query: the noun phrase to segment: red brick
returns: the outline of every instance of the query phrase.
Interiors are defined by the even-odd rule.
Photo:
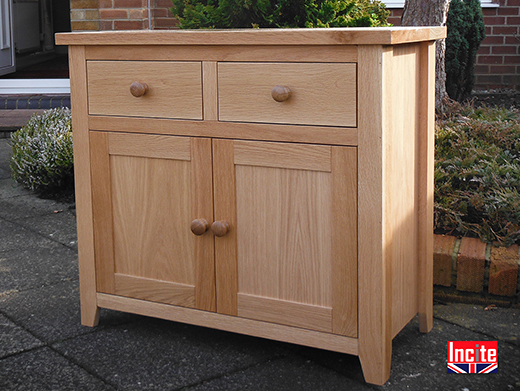
[[[113,21],[111,20],[103,20],[101,21],[100,22],[100,30],[105,31],[113,30]]]
[[[168,10],[166,9],[156,9],[152,10],[152,15],[154,18],[167,17],[168,13]]]
[[[520,13],[520,8],[518,7],[499,7],[498,10],[498,15],[508,15],[506,16],[513,15],[519,15]]]
[[[144,28],[143,21],[135,21],[119,20],[121,21],[116,20],[115,22],[114,20],[114,30],[141,30]]]
[[[481,46],[478,51],[477,53],[477,57],[479,55],[489,55],[491,52],[491,46]]]
[[[504,56],[504,63],[507,64],[515,64],[515,65],[520,63],[520,56],[518,55],[514,56]]]
[[[143,9],[129,9],[128,12],[128,19],[139,20],[145,18],[144,14]]]
[[[111,9],[101,9],[100,8],[99,13],[101,19],[127,19],[128,17],[128,12],[125,10],[117,9],[119,10]]]
[[[113,8],[113,0],[99,0],[99,9],[109,9]]]
[[[513,296],[516,294],[519,256],[519,248],[516,244],[508,248],[500,247],[493,247],[491,250],[489,277],[489,293],[491,294],[503,296]]]
[[[99,30],[99,22],[97,21],[72,21],[71,24],[71,30],[74,31],[79,31],[90,30],[94,31]]]
[[[177,19],[173,18],[157,18],[155,21],[155,26],[159,28],[173,28],[178,27],[179,23]]]
[[[487,45],[499,45],[504,43],[504,36],[497,36],[489,35],[482,41],[482,45],[486,46]]]
[[[492,49],[492,53],[495,54],[517,54],[517,46],[512,46],[503,45],[499,46],[494,46]]]
[[[507,25],[511,26],[512,25],[520,25],[520,17],[516,16],[514,17],[510,16],[508,17],[507,18]]]
[[[519,6],[520,8],[520,0],[507,0],[507,6]]]
[[[171,0],[155,0],[155,8],[168,8],[172,7],[172,3]]]
[[[503,80],[502,76],[500,75],[492,75],[488,74],[486,75],[479,75],[478,80],[479,83],[483,83],[490,84],[490,83],[494,84],[498,84],[498,85],[502,84]]]
[[[485,74],[489,73],[490,69],[490,66],[488,65],[476,65],[474,69],[476,75],[477,74]]]
[[[514,45],[518,45],[519,43],[519,41],[517,37],[513,36],[507,36],[506,35],[504,44]]]
[[[502,34],[507,35],[512,35],[517,34],[518,29],[517,27],[505,26],[493,26],[492,30],[492,34],[494,35],[498,35]]]
[[[489,73],[492,74],[514,74],[516,71],[516,67],[512,65],[506,66],[507,65],[503,65],[501,66],[491,66],[489,70]]]
[[[399,26],[401,23],[401,17],[394,17],[390,16],[387,20],[389,21],[387,22],[395,26]]]
[[[452,236],[436,235],[434,237],[434,261],[433,280],[435,285],[451,286],[452,266],[452,256],[456,238]]]
[[[483,286],[485,267],[485,257],[487,245],[478,239],[466,237],[462,239],[457,261],[457,290],[475,292],[483,292]]]
[[[484,21],[486,24],[486,21],[487,17],[492,16],[493,16],[497,15],[496,8],[484,8],[482,9],[484,17]]]
[[[503,57],[501,56],[479,56],[477,59],[477,63],[480,64],[503,64]]]
[[[504,75],[503,78],[503,83],[511,87],[518,86],[520,85],[520,74],[515,74],[517,75]]]
[[[505,24],[505,17],[499,16],[489,16],[485,18],[485,25],[490,26],[501,26]]]
[[[114,8],[121,8],[125,9],[130,8],[140,8],[144,6],[143,2],[145,1],[141,0],[114,0]]]

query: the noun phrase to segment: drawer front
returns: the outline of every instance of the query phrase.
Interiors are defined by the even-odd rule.
[[[218,64],[218,88],[219,120],[226,121],[328,126],[356,127],[356,117],[357,100],[356,63],[255,63],[223,62]],[[277,96],[280,101],[274,100],[273,91],[274,86],[283,86],[291,92],[286,101],[282,93]]]
[[[88,92],[89,114],[96,115],[108,115],[142,117],[151,117],[185,119],[201,120],[203,116],[202,111],[202,64],[198,62],[127,61],[89,61],[87,66],[88,76]],[[134,81],[147,86],[144,95],[136,97],[132,95],[130,87]],[[144,91],[137,88],[137,95]]]

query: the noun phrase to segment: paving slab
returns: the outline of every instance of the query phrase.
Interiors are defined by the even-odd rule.
[[[29,332],[14,323],[0,313],[0,359],[20,352],[42,346],[44,343],[35,337]]]
[[[76,365],[50,349],[46,347],[6,358],[0,361],[0,390],[18,391],[58,391],[62,390],[79,391],[113,391],[114,389],[83,369]]]
[[[36,197],[36,194],[26,194],[23,190],[19,195],[6,198],[0,198],[0,217],[8,221],[21,221],[28,218],[46,215],[50,215],[62,213],[64,211],[69,211],[73,205]]]
[[[32,241],[25,246],[16,246],[12,245],[8,250],[0,251],[0,294],[13,291],[19,291],[37,288],[58,283],[62,281],[76,279],[78,278],[78,271],[77,252],[58,243],[50,241]],[[10,237],[11,244],[17,244],[17,238]]]
[[[141,318],[136,315],[102,309],[101,320],[101,326],[94,328],[82,326],[80,316],[79,285],[78,280],[62,282],[56,285],[22,292],[13,292],[0,297],[0,311],[7,315],[18,324],[46,343],[52,343],[100,330],[107,327],[131,322]]]
[[[269,362],[258,364],[244,370],[229,374],[223,376],[186,389],[190,391],[202,391],[207,390],[218,391],[265,390],[276,391],[299,390],[356,391],[366,390],[370,387],[347,378],[332,370],[323,367],[311,361],[295,356],[291,356],[268,361]]]
[[[520,309],[512,308],[505,308],[451,303],[448,305],[434,305],[434,316],[438,318],[476,332],[486,335],[497,340],[506,341],[520,347]],[[487,310],[484,308],[493,308]]]
[[[171,390],[195,384],[261,363],[282,355],[284,351],[275,342],[204,328],[144,317],[142,321],[115,327],[75,338],[52,346],[59,352],[120,389],[129,390]]]

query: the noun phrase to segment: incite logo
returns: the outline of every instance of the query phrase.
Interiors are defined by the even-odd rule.
[[[478,373],[485,374],[498,372],[498,341],[448,341],[448,352],[447,369],[448,373],[462,373],[466,374],[473,373]]]

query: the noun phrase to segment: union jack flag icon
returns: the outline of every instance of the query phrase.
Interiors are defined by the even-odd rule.
[[[458,364],[448,363],[447,368],[447,372],[450,373],[469,374],[473,373],[479,374],[498,373],[498,364],[494,363],[495,364]]]

